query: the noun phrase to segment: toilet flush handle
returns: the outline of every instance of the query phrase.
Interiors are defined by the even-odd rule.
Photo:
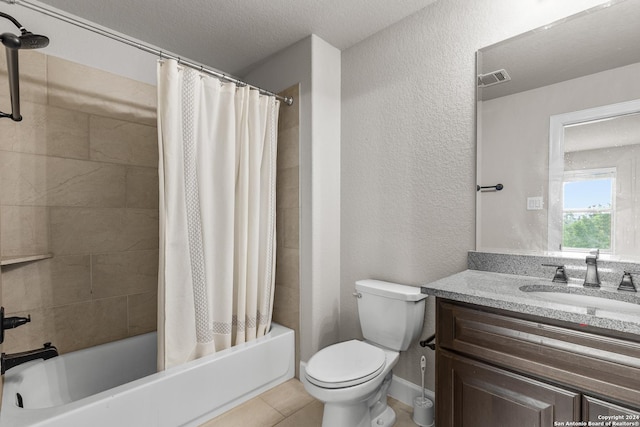
[[[358,292],[354,292],[353,295],[354,297],[358,298],[362,298],[362,294]]]

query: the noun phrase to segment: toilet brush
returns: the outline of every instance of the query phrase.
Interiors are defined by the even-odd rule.
[[[426,357],[423,355],[421,358],[421,365],[420,363],[421,369],[421,385],[422,397],[422,401],[426,400],[425,399],[424,385],[424,381],[426,366]]]
[[[433,426],[434,422],[433,417],[433,404],[430,399],[425,398],[425,392],[424,381],[426,366],[426,358],[423,354],[420,361],[421,375],[421,396],[414,397],[414,403],[413,420],[418,426],[427,427]]]

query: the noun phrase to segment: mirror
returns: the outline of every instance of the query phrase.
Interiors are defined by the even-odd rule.
[[[486,189],[477,193],[476,250],[488,252],[544,254],[581,254],[597,246],[602,253],[614,259],[638,261],[640,256],[640,52],[637,46],[640,34],[640,2],[627,0],[591,9],[574,16],[479,50],[477,54],[478,73],[477,110],[477,184],[483,186],[504,185],[501,191]]]

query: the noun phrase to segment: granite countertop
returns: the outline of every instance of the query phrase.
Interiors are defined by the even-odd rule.
[[[572,296],[567,296],[568,302],[554,301],[554,297],[524,291],[520,288],[532,291],[551,291],[579,295],[605,297],[612,300],[627,302],[640,305],[640,293],[617,291],[615,287],[605,287],[597,289],[585,288],[579,283],[562,284],[554,283],[549,279],[473,270],[467,270],[422,286],[422,293],[452,300],[490,307],[562,321],[640,335],[640,309],[626,312],[624,308],[614,307],[606,308],[602,306],[591,307],[586,304],[574,305],[570,302]]]

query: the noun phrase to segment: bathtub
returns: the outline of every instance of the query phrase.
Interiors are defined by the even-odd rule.
[[[11,369],[5,374],[0,421],[0,427],[43,426],[76,427],[111,427],[115,426],[156,427],[196,426],[294,376],[294,331],[274,323],[270,332],[264,337],[161,372],[156,372],[156,333],[147,334],[70,353],[44,361],[32,361]],[[20,399],[23,407],[17,406]]]

